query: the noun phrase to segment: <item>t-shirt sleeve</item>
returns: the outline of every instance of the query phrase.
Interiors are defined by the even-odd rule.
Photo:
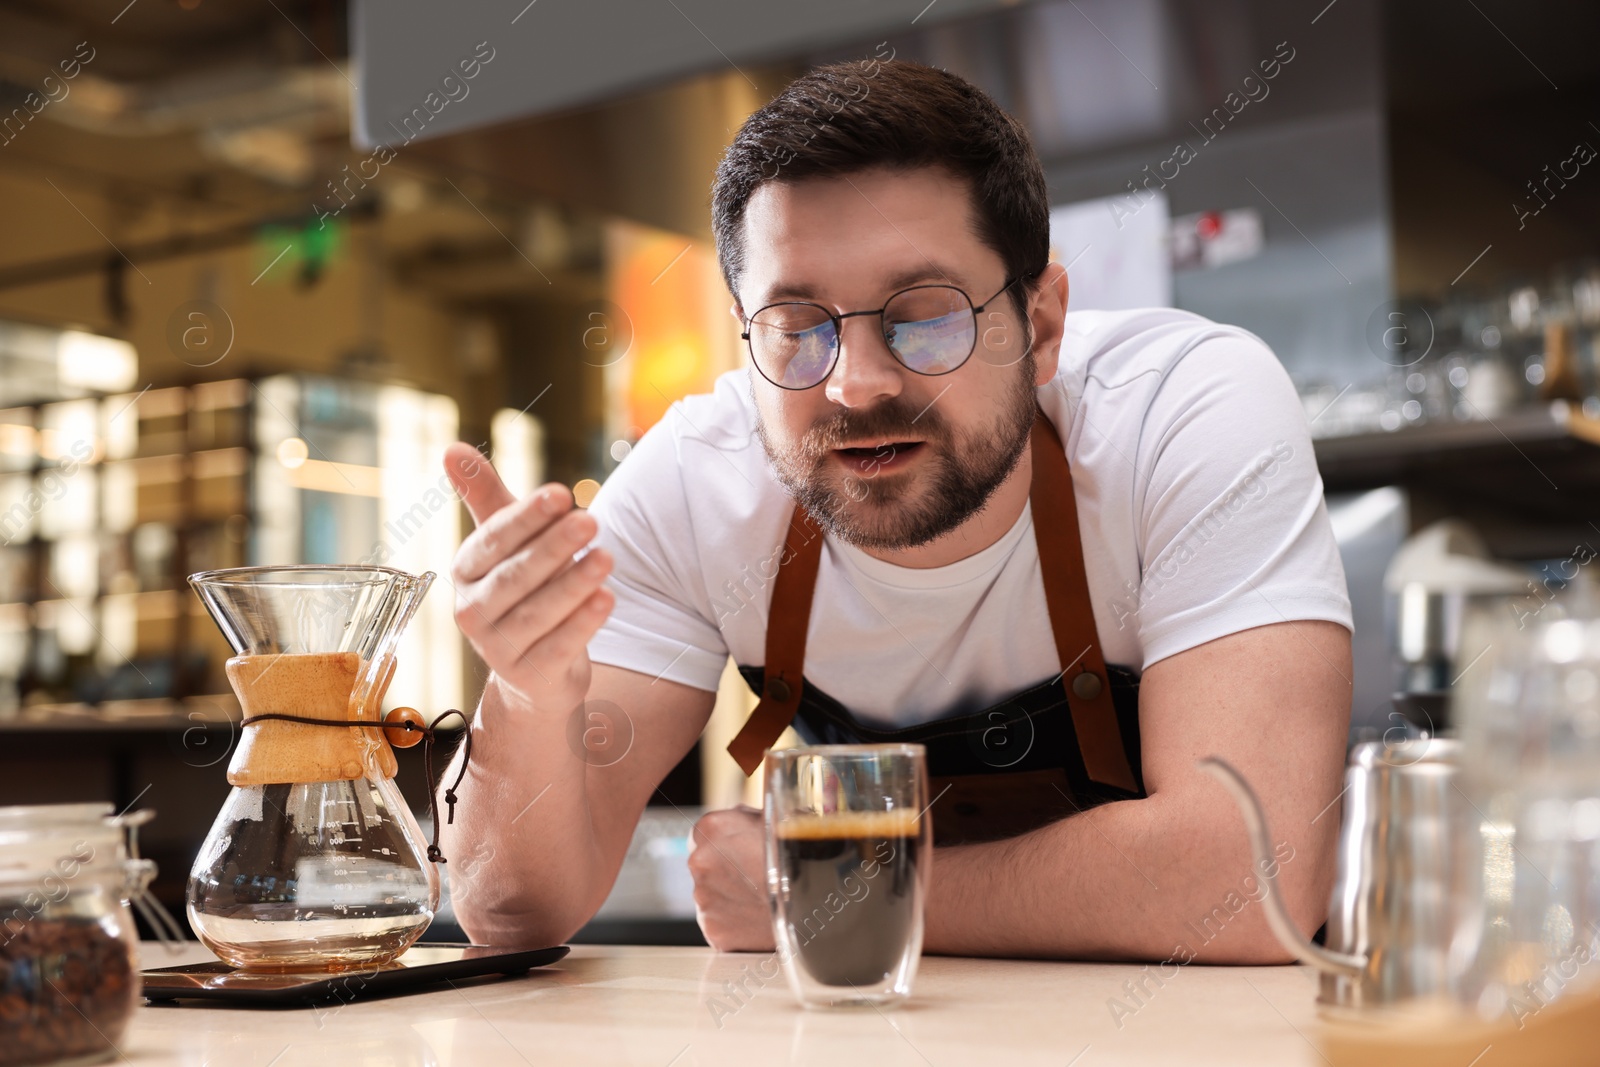
[[[1245,334],[1225,334],[1200,341],[1174,364],[1153,397],[1140,439],[1135,505],[1141,556],[1139,620],[1145,665],[1233,632],[1274,623],[1324,619],[1351,628],[1351,613],[1341,560],[1329,521],[1305,412],[1283,367],[1265,344]]]
[[[682,416],[674,409],[645,434],[605,483],[589,507],[600,528],[595,544],[608,550],[614,557],[614,569],[606,584],[615,594],[614,610],[587,646],[591,660],[715,692],[729,654],[698,576],[701,572],[672,421]]]

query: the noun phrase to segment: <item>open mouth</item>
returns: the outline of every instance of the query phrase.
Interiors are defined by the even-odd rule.
[[[886,441],[870,444],[841,448],[836,451],[849,455],[885,457],[891,454],[912,449],[924,442],[907,440],[908,441]]]
[[[836,449],[835,453],[842,459],[853,466],[874,470],[896,466],[923,450],[925,442],[912,440],[902,441],[886,441],[873,444],[854,446]]]

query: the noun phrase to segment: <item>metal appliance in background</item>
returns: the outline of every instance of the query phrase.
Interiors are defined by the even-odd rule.
[[[1457,674],[1470,668],[1479,650],[1461,649],[1462,616],[1472,598],[1512,595],[1528,591],[1528,574],[1516,567],[1493,560],[1482,538],[1468,523],[1448,518],[1428,526],[1407,540],[1392,559],[1383,577],[1396,665],[1394,708],[1408,723],[1426,736],[1450,727],[1450,691]]]
[[[1397,722],[1391,699],[1394,690],[1392,645],[1383,580],[1387,568],[1410,531],[1409,494],[1399,486],[1386,486],[1362,492],[1327,494],[1326,505],[1343,567],[1352,612],[1350,744],[1384,736]]]
[[[1459,846],[1458,744],[1451,739],[1427,738],[1396,743],[1366,742],[1353,748],[1345,774],[1344,813],[1338,847],[1338,867],[1329,908],[1325,948],[1314,943],[1296,926],[1276,889],[1276,862],[1263,807],[1251,786],[1232,766],[1215,756],[1200,760],[1200,767],[1223,783],[1240,806],[1264,889],[1262,901],[1271,930],[1288,951],[1320,972],[1319,1003],[1330,1007],[1368,1009],[1422,997],[1449,995],[1453,979],[1451,947],[1473,904],[1459,891],[1463,865],[1473,861]]]

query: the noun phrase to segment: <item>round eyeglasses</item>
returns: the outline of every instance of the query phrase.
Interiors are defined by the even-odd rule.
[[[844,318],[880,315],[884,340],[895,358],[910,371],[935,377],[962,367],[976,348],[977,315],[1024,277],[1018,275],[982,304],[974,306],[964,290],[948,285],[919,285],[894,293],[880,309],[836,313],[810,302],[781,302],[765,306],[749,317],[741,337],[746,340],[755,366],[766,379],[782,389],[801,390],[818,386],[830,375],[837,361]]]

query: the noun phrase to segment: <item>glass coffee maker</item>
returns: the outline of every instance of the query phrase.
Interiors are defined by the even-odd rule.
[[[391,744],[415,744],[421,726],[397,730],[383,726],[382,701],[395,672],[397,642],[434,579],[382,567],[308,566],[238,568],[194,574],[189,580],[236,654],[226,663],[226,674],[243,708],[244,726],[227,771],[232,790],[190,870],[186,913],[199,939],[227,963],[253,972],[337,971],[379,965],[395,958],[422,935],[438,906],[439,882],[424,835],[393,781],[397,766]],[[389,724],[419,718],[409,709],[394,709]]]

